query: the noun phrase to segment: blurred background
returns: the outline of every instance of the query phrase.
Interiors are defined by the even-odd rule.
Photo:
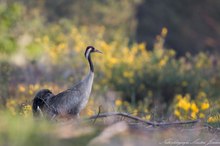
[[[89,70],[88,63],[84,56],[85,49],[89,44],[102,51],[104,55],[92,54],[95,70],[95,76],[92,93],[90,100],[85,110],[81,113],[81,117],[85,118],[98,113],[98,107],[101,106],[101,112],[111,112],[116,111],[128,113],[146,120],[159,122],[180,121],[200,119],[210,126],[220,128],[220,56],[219,52],[220,46],[220,0],[214,0],[94,0],[4,0],[0,0],[0,145],[15,146],[34,145],[38,146],[59,145],[87,145],[92,139],[108,129],[114,129],[110,134],[124,128],[122,134],[114,139],[113,144],[124,145],[129,141],[136,145],[153,145],[152,140],[157,144],[172,136],[180,138],[200,138],[207,141],[217,136],[209,133],[210,129],[199,128],[191,130],[192,126],[184,130],[168,128],[161,129],[144,125],[140,129],[141,123],[133,124],[133,128],[127,131],[126,124],[120,124],[115,129],[105,120],[97,125],[91,125],[91,121],[86,124],[82,122],[72,126],[33,120],[31,108],[32,100],[39,89],[48,88],[56,94],[66,89],[82,79]]]
[[[31,102],[37,91],[43,88],[48,88],[56,94],[69,87],[81,79],[89,70],[87,62],[84,56],[84,50],[88,45],[92,45],[103,52],[103,55],[93,55],[95,71],[95,77],[91,100],[83,114],[87,116],[97,113],[97,106],[102,105],[103,111],[125,111],[148,120],[161,121],[169,119],[182,120],[202,118],[211,121],[217,120],[209,113],[218,113],[220,105],[220,66],[219,62],[220,32],[220,0],[214,0],[162,0],[95,0],[91,1],[79,0],[67,0],[63,1],[57,0],[0,0],[0,106],[2,110],[6,110],[15,115],[31,116]]]

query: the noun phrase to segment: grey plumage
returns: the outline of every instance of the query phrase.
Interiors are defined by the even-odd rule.
[[[88,101],[92,86],[94,75],[93,71],[92,73],[91,71],[84,79],[77,84],[71,88],[67,90],[62,92],[51,98],[47,101],[47,104],[52,108],[48,108],[47,111],[47,112],[51,118],[54,114],[63,115],[69,114],[70,115],[78,115],[81,110],[85,107]]]
[[[50,118],[54,117],[58,115],[63,116],[75,116],[79,115],[80,111],[85,108],[85,107],[88,102],[92,87],[94,76],[94,70],[93,65],[90,54],[94,52],[98,52],[101,53],[100,51],[89,45],[86,49],[85,54],[86,60],[87,58],[90,66],[90,70],[87,76],[82,80],[78,83],[74,85],[70,88],[56,95],[50,96],[45,96],[46,100],[44,100],[44,106],[43,114],[47,114],[45,115]],[[33,104],[34,106],[35,104],[35,108],[37,107],[37,103]],[[33,100],[36,101],[38,100]]]

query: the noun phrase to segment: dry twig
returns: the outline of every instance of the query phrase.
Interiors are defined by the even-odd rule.
[[[177,125],[190,124],[194,124],[200,122],[200,120],[194,120],[179,122],[162,123],[148,121],[136,116],[133,116],[126,113],[120,112],[116,112],[104,113],[100,113],[100,109],[99,108],[99,113],[96,115],[89,117],[90,121],[92,119],[103,118],[113,116],[120,116],[125,117],[130,119],[135,120],[142,123],[149,125],[156,126],[164,126]]]
[[[96,117],[96,119],[95,117],[93,123],[94,125],[96,121],[99,115],[100,115],[101,109],[102,106],[100,104],[99,108],[98,113]]]

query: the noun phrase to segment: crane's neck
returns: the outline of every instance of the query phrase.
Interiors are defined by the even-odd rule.
[[[90,71],[93,72],[94,72],[94,68],[93,65],[90,54],[89,52],[88,59],[89,64],[90,68]]]

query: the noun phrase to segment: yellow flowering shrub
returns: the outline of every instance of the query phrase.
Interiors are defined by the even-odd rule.
[[[115,105],[115,109],[118,111],[122,111],[127,112],[133,115],[134,116],[138,116],[146,120],[151,120],[152,116],[151,112],[149,110],[149,103],[151,103],[146,100],[142,102],[138,102],[136,106],[134,106],[130,103],[126,101],[124,101],[120,99],[116,99],[114,105]]]
[[[202,119],[207,118],[206,116],[208,112],[210,104],[208,100],[208,98],[205,92],[199,92],[195,99],[192,99],[191,95],[189,94],[184,95],[186,96],[179,95],[181,94],[176,95],[174,105],[174,113],[173,113],[178,119],[183,120],[192,119],[196,119],[200,118]]]
[[[47,89],[51,90],[54,94],[56,94],[64,90],[65,90],[66,87],[60,87],[56,85],[47,83],[48,84],[41,84],[35,83],[37,84],[28,84],[30,85],[22,84],[18,84],[18,85],[14,92],[15,96],[13,97],[9,97],[6,101],[6,110],[9,111],[10,114],[15,115],[20,115],[26,117],[32,116],[32,102],[35,95],[39,90],[43,89]],[[86,108],[82,111],[81,115],[84,116],[89,116],[94,115],[98,113],[98,103],[95,103],[93,98],[91,99],[90,99],[88,104]]]
[[[211,116],[209,117],[207,121],[207,122],[212,123],[219,123],[220,121],[220,114],[217,115],[213,116]]]
[[[116,107],[122,107],[128,111],[137,114],[147,109],[148,113],[142,116],[150,118],[149,114],[154,106],[165,107],[166,110],[171,106],[175,107],[173,111],[178,118],[183,117],[183,119],[190,118],[203,118],[207,115],[202,111],[206,111],[210,108],[210,104],[208,100],[200,101],[208,97],[213,98],[218,98],[220,94],[219,92],[220,84],[220,75],[215,72],[219,72],[219,67],[214,57],[202,52],[194,56],[188,53],[185,56],[177,57],[178,53],[171,49],[164,47],[165,40],[169,30],[165,27],[161,29],[161,33],[156,38],[153,48],[148,48],[148,43],[137,43],[124,36],[117,32],[114,37],[106,39],[107,31],[105,26],[97,25],[94,27],[82,26],[77,26],[68,21],[60,21],[57,23],[48,23],[42,32],[36,33],[30,41],[24,48],[23,54],[27,59],[36,61],[36,64],[43,64],[48,70],[42,73],[49,72],[51,75],[51,79],[58,84],[61,79],[69,84],[82,78],[82,74],[86,74],[88,70],[88,66],[83,54],[87,45],[92,45],[103,52],[103,56],[94,54],[93,60],[96,74],[93,92],[98,95],[105,96],[104,92],[109,90],[119,92],[120,99],[115,102]],[[16,110],[15,106],[23,103],[30,102],[37,90],[44,88],[49,88],[57,93],[66,87],[59,87],[54,84],[45,87],[37,83],[33,85],[19,84],[13,94],[8,97],[6,101],[6,106],[13,114]],[[60,76],[60,67],[65,74],[70,70],[74,72],[64,79]],[[94,110],[90,111],[88,109],[88,114],[91,115]],[[42,79],[38,82],[48,83]],[[155,105],[155,103],[160,104],[166,106]],[[26,110],[29,108],[23,108]]]
[[[55,93],[53,94],[55,94],[63,90],[63,88],[59,87],[59,86],[47,83],[48,84],[41,84],[35,83],[37,84],[19,84],[10,92],[13,92],[14,95],[12,95],[6,99],[6,109],[13,115],[17,115],[19,114],[25,116],[25,117],[28,116],[32,115],[32,111],[31,107],[32,105],[32,101],[35,95],[39,90],[44,89],[49,89]]]
[[[61,66],[66,65],[62,68],[70,68],[77,71],[73,76],[74,80],[80,78],[82,72],[86,73],[88,69],[86,65],[86,61],[83,57],[86,46],[91,45],[103,52],[103,55],[95,55],[94,53],[93,61],[95,65],[96,79],[96,84],[94,88],[98,91],[102,88],[112,89],[121,92],[122,99],[131,102],[133,99],[136,103],[145,98],[154,98],[157,96],[161,101],[170,104],[173,100],[176,94],[190,93],[194,97],[198,90],[205,91],[211,97],[218,96],[217,90],[213,88],[218,87],[219,79],[218,75],[208,70],[213,70],[212,58],[208,55],[204,53],[200,53],[195,56],[188,54],[177,59],[175,50],[164,48],[164,42],[169,29],[165,28],[162,28],[161,33],[156,38],[154,48],[147,48],[147,44],[143,43],[128,43],[128,39],[120,35],[110,40],[105,39],[106,29],[104,26],[97,26],[92,29],[85,26],[65,25],[67,24],[61,21],[58,25],[50,24],[43,37],[37,37],[34,41],[42,53],[42,59],[47,66]],[[151,96],[147,95],[151,91]],[[209,80],[213,82],[208,82]]]

